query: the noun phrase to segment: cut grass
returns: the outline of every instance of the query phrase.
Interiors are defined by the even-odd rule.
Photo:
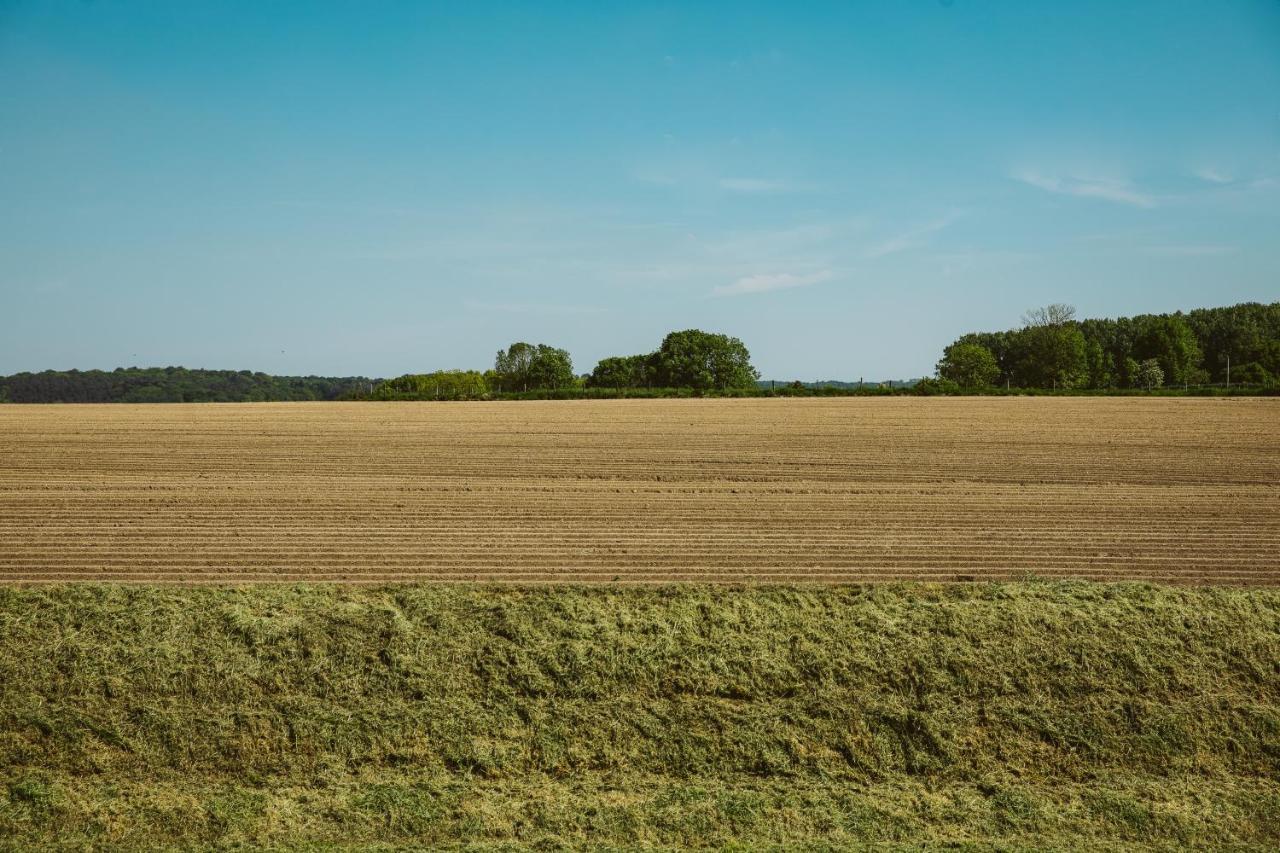
[[[495,588],[458,586],[185,588],[90,585],[0,589],[0,845],[188,846],[448,843],[659,846],[902,843],[1277,845],[1280,837],[1280,591],[1030,582],[1005,584],[830,587]]]

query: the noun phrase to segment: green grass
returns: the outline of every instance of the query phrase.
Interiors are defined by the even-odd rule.
[[[204,588],[83,586],[0,589],[0,847],[446,845],[720,847],[975,844],[1007,849],[1046,846],[1273,847],[1280,843],[1280,591],[1031,582],[989,585],[824,587],[504,588],[453,586]]]

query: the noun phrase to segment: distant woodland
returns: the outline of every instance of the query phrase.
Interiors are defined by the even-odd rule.
[[[112,371],[91,370],[47,371],[36,373],[22,373],[0,378],[0,401],[20,403],[63,402],[67,403],[236,402],[327,400],[352,399],[376,385],[378,381],[359,377],[332,378],[311,376],[301,377],[277,376],[248,371],[188,369],[180,367],[160,368],[118,368]]]
[[[966,334],[947,347],[937,367],[938,379],[966,388],[1003,387],[1046,389],[1154,389],[1164,386],[1180,387],[1235,384],[1274,386],[1280,379],[1280,304],[1245,303],[1227,307],[1109,319],[1076,320],[1073,307],[1057,304],[1028,312],[1020,329]]]
[[[551,345],[517,342],[498,352],[489,370],[439,370],[405,375],[384,381],[362,377],[287,377],[247,371],[193,370],[179,367],[25,373],[0,378],[0,402],[233,402],[331,400],[464,400],[487,399],[870,394],[875,393],[1159,393],[1276,392],[1280,387],[1280,305],[1280,301],[1130,317],[1077,320],[1072,306],[1052,305],[1027,312],[1019,329],[967,333],[945,348],[933,377],[914,382],[761,382],[745,344],[737,338],[693,329],[669,333],[652,353],[603,357],[590,373],[576,374],[568,351]]]

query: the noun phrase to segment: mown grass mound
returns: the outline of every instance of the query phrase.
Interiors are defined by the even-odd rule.
[[[488,844],[656,846],[831,845],[884,842],[1271,847],[1280,843],[1280,591],[1031,582],[1022,584],[829,587],[494,588],[457,586],[184,588],[89,585],[0,589],[0,847],[64,843],[131,846]]]

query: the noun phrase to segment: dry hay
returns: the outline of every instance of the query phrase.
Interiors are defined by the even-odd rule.
[[[99,405],[0,406],[0,578],[5,580],[324,581],[757,581],[968,580],[1035,576],[1253,584],[1280,582],[1280,400],[1165,398],[834,398],[830,399],[663,400],[492,403]]]

